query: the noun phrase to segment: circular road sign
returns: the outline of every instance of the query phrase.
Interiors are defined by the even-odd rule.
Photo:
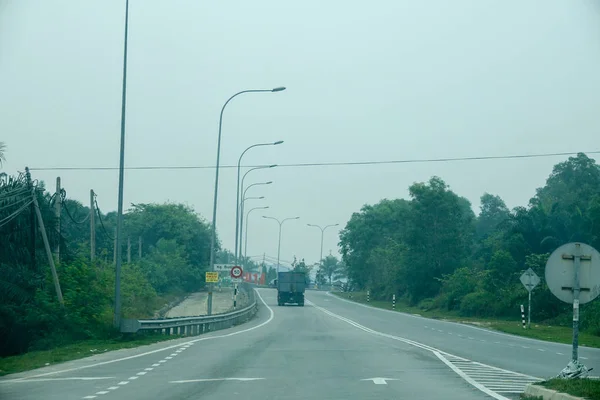
[[[240,278],[242,275],[243,271],[241,267],[239,266],[235,266],[231,268],[231,270],[230,274],[232,278]]]
[[[573,303],[574,298],[573,289],[575,278],[575,258],[580,258],[579,279],[580,292],[579,301],[580,304],[585,304],[595,299],[600,293],[600,253],[595,249],[587,244],[579,243],[568,243],[556,249],[551,255],[546,263],[545,272],[545,276],[546,282],[550,290],[559,300],[569,303]]]

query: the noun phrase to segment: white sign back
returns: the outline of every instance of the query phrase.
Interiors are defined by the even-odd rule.
[[[573,303],[574,298],[573,293],[573,288],[575,281],[575,258],[579,258],[580,262],[579,275],[579,283],[580,289],[579,304],[585,304],[595,299],[600,293],[600,253],[592,247],[583,243],[568,243],[558,248],[552,253],[547,262],[545,270],[545,276],[546,282],[550,290],[559,300],[569,303]]]

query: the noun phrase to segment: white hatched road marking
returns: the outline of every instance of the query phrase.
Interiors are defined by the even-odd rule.
[[[107,390],[115,390],[119,388],[118,386],[112,386],[107,388],[109,389]]]
[[[121,385],[125,385],[129,383],[129,381],[122,381],[117,384]]]
[[[492,397],[501,400],[507,399],[500,394],[518,394],[524,392],[526,386],[531,383],[542,381],[540,378],[498,368],[472,361],[446,353],[438,352],[434,353],[437,357],[472,385],[490,395],[485,389],[501,395]]]
[[[467,382],[482,392],[487,394],[497,400],[511,400],[500,393],[515,394],[523,392],[527,384],[541,381],[543,379],[487,365],[450,354],[430,346],[408,339],[377,331],[362,325],[350,319],[334,313],[309,301],[308,304],[321,311],[368,333],[402,342],[431,352]],[[482,377],[475,373],[485,373],[489,374]],[[507,377],[512,379],[507,381]]]
[[[91,395],[83,397],[83,399],[93,399],[97,397],[98,396]]]
[[[103,395],[109,393],[108,391],[100,391],[95,394]]]

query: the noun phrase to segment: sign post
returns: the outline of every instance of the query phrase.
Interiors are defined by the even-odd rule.
[[[243,272],[243,271],[242,267],[238,266],[233,266],[230,271],[230,274],[234,281],[234,285],[233,306],[235,310],[237,306],[237,297],[238,283],[238,279],[242,276]]]
[[[521,275],[520,279],[523,284],[528,292],[528,313],[527,328],[530,329],[531,319],[531,294],[534,288],[540,283],[540,279],[538,275],[530,268]]]
[[[562,301],[573,304],[573,341],[571,362],[564,368],[558,376],[560,378],[571,378],[586,377],[589,371],[583,364],[579,362],[578,353],[579,318],[579,306],[595,299],[600,293],[600,253],[589,245],[581,243],[568,243],[558,248],[552,253],[547,262],[545,272],[546,281],[552,294]]]

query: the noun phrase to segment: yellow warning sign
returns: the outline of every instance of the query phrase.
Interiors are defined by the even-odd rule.
[[[205,275],[205,282],[208,283],[217,283],[218,281],[218,272],[206,272]]]

